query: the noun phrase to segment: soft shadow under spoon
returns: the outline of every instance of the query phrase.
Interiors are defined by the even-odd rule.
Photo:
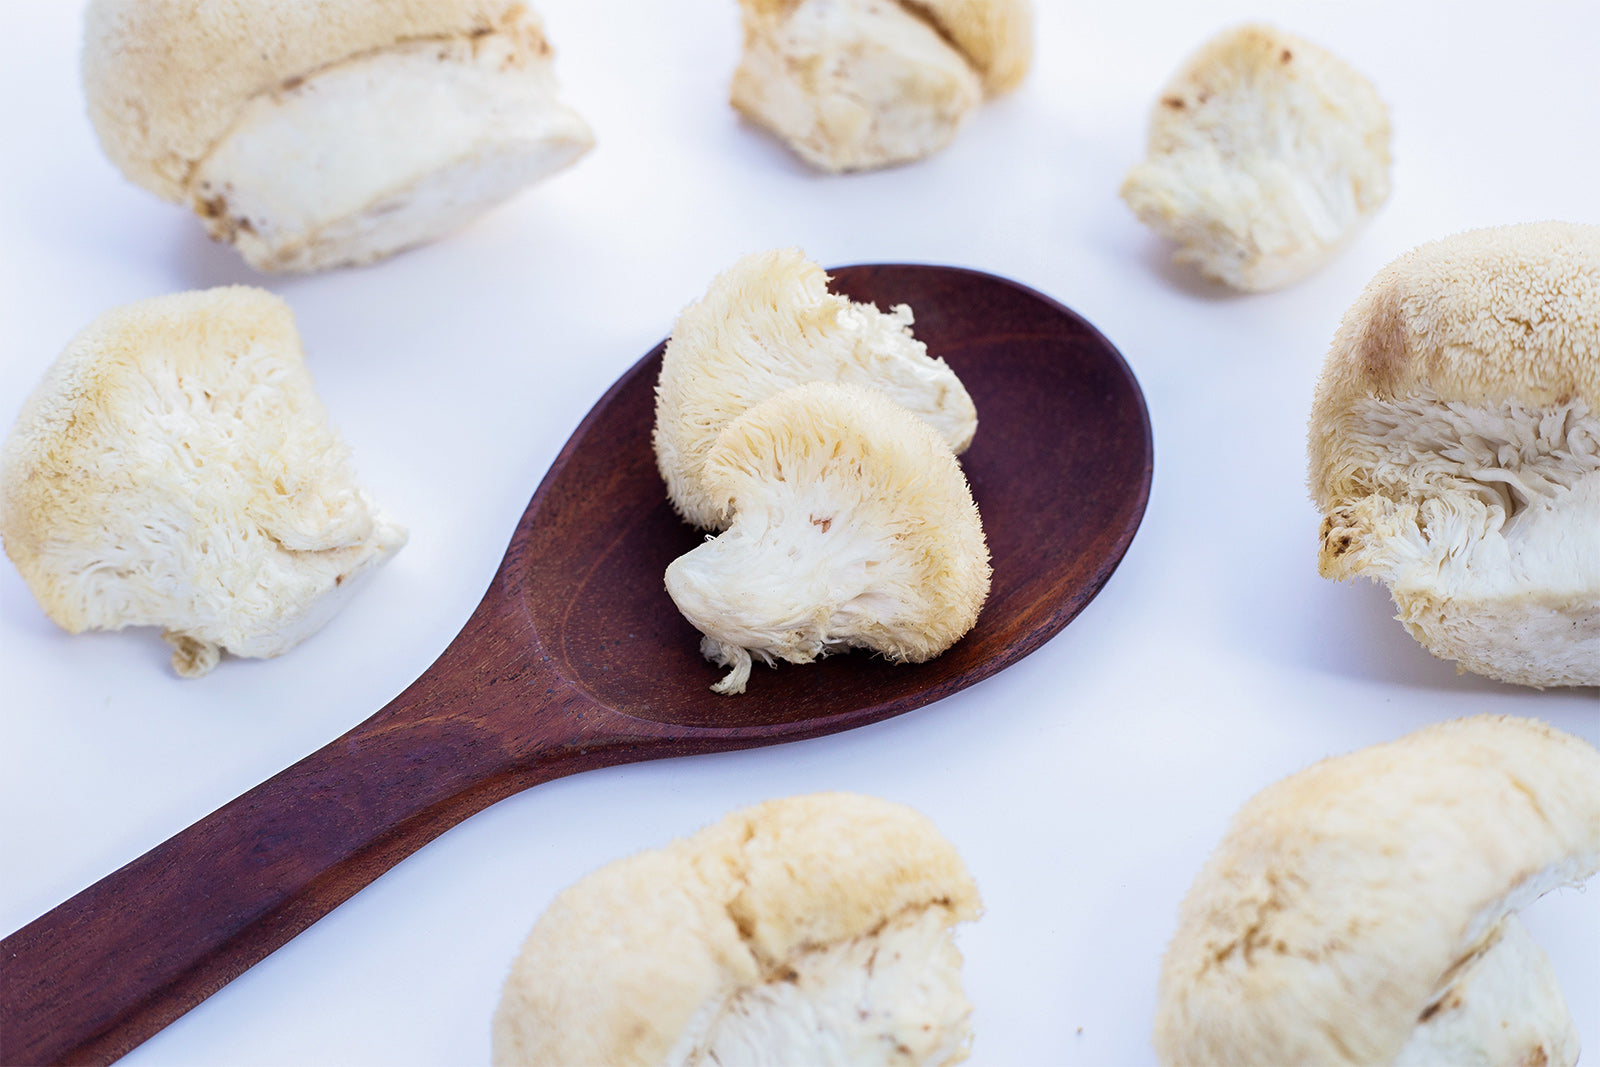
[[[629,370],[594,407],[558,456],[530,503],[483,601],[445,652],[422,676],[375,716],[0,942],[0,1061],[7,1063],[110,1062],[148,1038],[439,834],[498,800],[541,782],[604,765],[770,744],[835,732],[912,710],[986,678],[1033,651],[1068,623],[1105,584],[1133,537],[1147,503],[1152,469],[1151,435],[1143,397],[1122,357],[1092,326],[1050,299],[1004,279],[956,268],[888,265],[834,271],[834,290],[881,306],[912,305],[917,336],[956,370],[977,404],[979,431],[963,461],[988,534],[994,569],[992,592],[975,629],[941,657],[921,665],[897,666],[856,652],[803,667],[757,668],[744,696],[718,697],[708,688],[722,673],[698,655],[699,635],[680,617],[662,587],[664,567],[701,540],[668,507],[649,443],[661,345]]]

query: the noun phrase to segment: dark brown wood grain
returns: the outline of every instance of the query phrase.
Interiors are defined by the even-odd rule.
[[[149,1037],[443,831],[496,801],[540,782],[603,765],[775,743],[834,732],[912,710],[980,681],[1036,649],[1075,616],[1104,584],[1126,551],[1145,509],[1152,471],[1151,435],[1143,399],[1127,364],[1095,329],[1056,303],[1012,282],[965,270],[920,266],[862,266],[836,270],[834,287],[858,300],[915,308],[917,336],[956,370],[974,397],[980,417],[977,438],[962,459],[983,517],[995,568],[992,592],[975,629],[946,654],[925,664],[901,667],[858,653],[803,667],[756,668],[746,694],[729,698],[708,691],[722,672],[699,657],[697,636],[664,594],[662,571],[703,536],[680,523],[666,503],[649,444],[660,346],[625,374],[579,426],[535,494],[482,603],[440,659],[387,707],[351,731],[0,942],[0,1063],[108,1063]]]

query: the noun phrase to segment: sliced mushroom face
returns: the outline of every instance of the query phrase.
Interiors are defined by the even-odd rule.
[[[1369,82],[1334,56],[1311,43],[1268,26],[1246,25],[1220,34],[1191,57],[1164,88],[1151,114],[1146,160],[1129,171],[1121,194],[1141,221],[1178,246],[1174,261],[1193,264],[1203,275],[1242,291],[1270,290],[1297,281],[1323,263],[1389,195],[1390,127],[1387,109]]]
[[[708,1028],[682,1059],[669,1054],[666,1063],[687,1065],[787,1063],[853,1067],[865,1064],[952,1064],[964,1059],[971,1035],[964,1022],[970,1010],[960,983],[961,956],[950,935],[956,917],[943,905],[934,904],[893,917],[872,933],[794,955],[783,978],[740,990],[722,1006]]]
[[[0,531],[7,550],[46,613],[70,632],[149,625],[162,627],[179,674],[202,675],[214,667],[222,650],[253,657],[277,656],[324,625],[360,582],[404,544],[407,533],[380,511],[356,482],[348,449],[335,433],[313,389],[289,308],[262,290],[234,287],[155,298],[108,312],[74,339],[31,396],[0,453]]]
[[[894,0],[805,0],[779,20],[748,20],[745,53],[734,78],[730,99],[741,112],[780,135],[806,162],[826,171],[869,169],[919,159],[945,146],[983,96],[980,79],[959,53],[922,20]]]
[[[495,33],[476,37],[409,43],[346,61],[309,76],[289,88],[253,97],[233,126],[195,170],[189,185],[189,201],[214,238],[229,242],[257,269],[298,271],[369,262],[453,231],[533,182],[565,167],[593,145],[590,129],[577,114],[558,101],[546,46],[521,34]]]
[[[1458,1067],[1463,1064],[1569,1067],[1577,1062],[1579,1046],[1577,1031],[1548,958],[1515,916],[1508,916],[1492,932],[1487,946],[1466,960],[1418,1017],[1420,1022],[1394,1061],[1395,1067]]]
[[[734,516],[728,530],[671,563],[666,574],[667,591],[688,620],[705,635],[702,652],[731,671],[714,689],[727,695],[744,691],[753,657],[804,664],[837,649],[869,648],[896,662],[921,662],[945,650],[971,628],[989,588],[990,567],[978,512],[955,456],[926,424],[871,388],[814,383],[785,390],[751,409],[723,430],[705,465],[707,487],[718,506]]]
[[[816,380],[873,386],[928,422],[957,453],[967,447],[976,431],[976,412],[968,392],[943,360],[928,357],[925,346],[911,335],[912,310],[902,304],[888,313],[828,292],[826,274],[796,249],[751,254],[715,279],[705,297],[681,313],[667,347],[658,384],[653,446],[673,506],[689,522],[712,531],[726,527],[728,516],[711,497],[704,481],[703,467],[720,431],[749,407],[793,385]]]
[[[732,83],[731,100],[747,116],[777,133],[808,163],[828,171],[868,169],[920,159],[946,145],[988,90],[1002,92],[1020,81],[1031,57],[1031,12],[1025,0],[945,0],[929,4],[879,0],[742,0],[745,41],[743,58]]]
[[[1381,272],[1345,317],[1327,359],[1311,418],[1311,487],[1325,515],[1318,568],[1329,578],[1369,577],[1388,583],[1406,628],[1431,652],[1491,678],[1537,686],[1600,684],[1600,227],[1542,224],[1471,232],[1417,249]]]
[[[1600,869],[1600,753],[1582,741],[1530,720],[1486,716],[1433,726],[1394,742],[1324,761],[1262,791],[1242,808],[1183,903],[1176,935],[1163,962],[1155,1037],[1164,1064],[1393,1063],[1403,1055],[1420,1064],[1473,1049],[1453,1062],[1513,1065],[1502,1053],[1558,1062],[1572,1050],[1570,1020],[1549,980],[1547,964],[1508,917],[1549,889],[1580,884]]]
[[[443,234],[582,154],[593,142],[586,124],[556,99],[550,49],[537,18],[510,0],[405,0],[381,5],[342,0],[316,5],[275,2],[236,4],[215,0],[93,0],[87,20],[83,75],[92,118],[105,150],[129,177],[170,200],[191,204],[215,238],[232,242],[260,270],[310,270],[369,261]]]
[[[847,794],[820,794],[767,802],[657,851],[639,854],[596,871],[562,893],[540,918],[517,957],[494,1019],[494,1062],[499,1065],[768,1063],[940,1065],[963,1059],[970,1041],[969,1006],[959,986],[960,955],[950,938],[954,924],[978,916],[978,894],[957,853],[922,816],[898,804]]]

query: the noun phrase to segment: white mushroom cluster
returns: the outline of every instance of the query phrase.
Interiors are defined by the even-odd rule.
[[[964,1060],[971,1040],[968,1003],[960,986],[961,955],[951,939],[953,924],[977,918],[981,907],[976,887],[956,851],[926,818],[900,804],[837,792],[789,798],[738,811],[692,836],[602,867],[564,891],[539,918],[514,964],[494,1017],[492,1062],[499,1067],[567,1067],[574,1064],[650,1067],[744,1064],[935,1067]]]
[[[925,423],[872,388],[818,382],[788,389],[746,411],[720,434],[704,468],[704,480],[714,502],[734,517],[727,530],[671,563],[665,577],[667,591],[684,616],[704,634],[702,653],[730,671],[713,689],[726,695],[745,691],[753,657],[803,664],[834,651],[868,648],[895,662],[921,662],[940,654],[972,628],[990,586],[988,553],[979,514],[956,457]]]
[[[1164,88],[1149,119],[1147,159],[1129,171],[1121,195],[1142,222],[1178,245],[1174,261],[1191,264],[1207,277],[1243,291],[1271,290],[1297,281],[1318,267],[1386,200],[1390,187],[1390,124],[1387,109],[1371,84],[1339,59],[1310,42],[1265,25],[1249,24],[1223,32],[1190,57]]]
[[[732,83],[731,101],[743,114],[779,135],[805,161],[828,172],[868,169],[921,159],[945,146],[984,97],[1010,91],[1024,78],[1032,57],[1032,11],[1028,0],[741,0],[745,49]]]
[[[1264,790],[1244,806],[1188,894],[1162,968],[1154,1043],[1163,1064],[1530,1065],[1569,1067],[1577,1060],[1577,1034],[1547,959],[1514,916],[1517,911],[1553,888],[1580,885],[1600,869],[1600,753],[1587,743],[1532,720],[1485,716],[1431,726],[1400,740],[1324,761]]]
[[[192,206],[214,238],[234,244],[251,265],[265,271],[306,271],[370,262],[457,228],[528,184],[569,164],[593,145],[592,133],[582,119],[557,99],[551,50],[536,16],[516,0],[322,0],[91,0],[87,16],[82,73],[92,122],[108,155],[130,179],[167,200]]]
[[[688,522],[713,531],[726,527],[728,520],[703,487],[702,469],[720,431],[746,409],[790,386],[816,380],[871,385],[929,422],[956,453],[966,450],[978,422],[972,400],[952,370],[912,335],[913,311],[902,304],[886,312],[827,291],[827,274],[796,248],[750,254],[714,279],[705,296],[682,312],[667,344],[657,388],[653,447],[673,505]]]
[[[654,442],[658,465],[676,510],[696,526],[724,532],[669,565],[665,587],[681,612],[703,634],[702,653],[730,671],[713,689],[728,696],[744,692],[754,658],[803,664],[834,651],[866,647],[895,662],[921,662],[939,654],[970,630],[988,593],[991,568],[981,522],[955,452],[970,443],[977,423],[972,401],[952,371],[910,335],[911,309],[901,306],[889,314],[826,292],[826,275],[796,250],[751,255],[716,280],[707,296],[682,314],[666,349],[658,387]]]
[[[1537,686],[1600,685],[1600,226],[1542,223],[1473,231],[1417,248],[1381,271],[1343,318],[1324,367],[1310,421],[1310,488],[1324,515],[1318,568],[1328,578],[1368,577],[1388,583],[1403,625],[1428,650],[1477,674]]]
[[[214,668],[223,650],[248,658],[277,656],[324,625],[365,575],[390,558],[406,541],[406,532],[380,511],[356,482],[349,450],[330,425],[307,370],[291,312],[282,300],[258,288],[232,287],[155,298],[109,311],[73,339],[28,400],[0,453],[0,539],[44,611],[69,632],[157,625],[174,648],[172,664],[180,675],[199,676]]]

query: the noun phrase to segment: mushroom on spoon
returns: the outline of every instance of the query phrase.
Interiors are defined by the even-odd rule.
[[[706,692],[718,670],[699,657],[694,630],[673,607],[661,584],[666,565],[702,539],[667,504],[649,440],[661,345],[623,375],[579,426],[540,485],[480,606],[441,657],[389,705],[351,731],[0,942],[0,1062],[110,1062],[148,1038],[439,834],[496,801],[536,784],[592,768],[670,756],[752,747],[832,733],[915,709],[988,677],[1040,647],[1071,620],[1110,578],[1143,517],[1152,471],[1151,432],[1140,388],[1120,355],[1091,325],[1050,299],[1009,281],[958,268],[889,265],[840,269],[834,287],[856,300],[915,308],[918,336],[957,371],[980,411],[984,426],[962,461],[984,519],[994,571],[991,593],[974,630],[938,659],[910,666],[845,654],[802,669],[779,670],[737,701]]]

